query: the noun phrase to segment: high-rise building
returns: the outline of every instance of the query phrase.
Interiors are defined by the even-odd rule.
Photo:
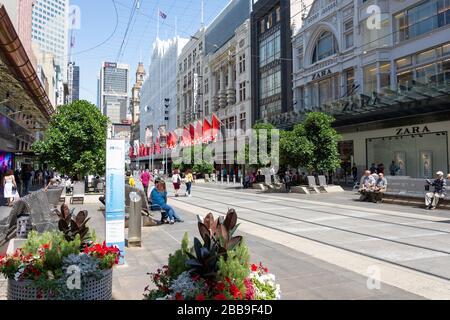
[[[68,44],[68,21],[69,0],[35,0],[32,12],[32,41],[33,41],[39,44],[42,51],[52,53],[55,58],[55,63],[60,66],[64,81],[67,80]]]
[[[104,115],[108,116],[112,124],[119,124],[127,121],[127,114],[129,98],[128,99],[129,79],[129,66],[125,64],[121,64],[109,62],[104,62],[100,71],[99,88],[99,108]]]
[[[69,93],[67,99],[67,103],[71,103],[75,101],[79,100],[79,95],[80,73],[80,67],[75,65],[75,62],[69,62],[67,71],[68,73],[67,78]]]

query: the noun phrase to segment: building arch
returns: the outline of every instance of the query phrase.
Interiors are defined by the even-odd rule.
[[[340,44],[339,37],[337,37],[337,32],[335,28],[332,24],[325,22],[320,22],[317,27],[313,32],[307,44],[305,52],[305,57],[304,61],[306,66],[309,66],[321,60],[340,52]],[[319,41],[325,35],[330,35],[335,47],[332,53],[328,56],[321,59],[320,60],[318,56],[315,60],[314,55],[316,47]]]

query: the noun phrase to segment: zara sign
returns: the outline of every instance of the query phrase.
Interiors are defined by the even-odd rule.
[[[332,74],[331,69],[327,69],[317,73],[314,73],[312,77],[312,80],[316,80],[326,76]]]
[[[430,131],[426,125],[422,127],[418,126],[404,128],[400,128],[396,129],[396,133],[394,133],[398,136],[403,135],[415,134],[430,133]]]

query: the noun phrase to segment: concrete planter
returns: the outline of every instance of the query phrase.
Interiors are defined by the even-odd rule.
[[[76,300],[112,300],[112,269],[103,270],[103,276],[99,279],[91,277],[82,279],[82,283],[81,290]],[[52,298],[45,295],[40,296],[37,289],[33,286],[33,280],[17,281],[8,279],[7,298],[9,300],[55,300],[58,298]]]

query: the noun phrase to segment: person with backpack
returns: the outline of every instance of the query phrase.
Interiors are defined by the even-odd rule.
[[[172,176],[172,181],[175,191],[175,197],[176,197],[180,196],[178,194],[180,189],[181,183],[181,177],[178,170],[176,169],[175,169]]]

